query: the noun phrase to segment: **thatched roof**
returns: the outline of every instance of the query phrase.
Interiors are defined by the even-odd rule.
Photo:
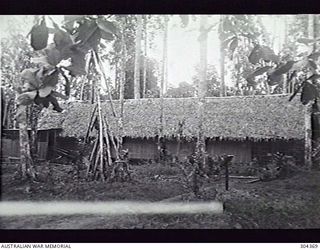
[[[204,106],[205,113],[203,125],[204,133],[207,138],[222,139],[243,140],[247,138],[256,140],[273,139],[304,139],[304,107],[296,97],[292,102],[288,102],[289,95],[274,95],[272,96],[256,96],[236,97],[214,98],[206,98]],[[159,134],[160,122],[160,99],[141,99],[137,100],[125,100],[124,109],[124,128],[123,135],[128,137],[139,138],[149,138],[154,137]],[[164,101],[164,127],[163,134],[167,137],[172,137],[176,136],[180,122],[184,121],[183,134],[186,138],[192,138],[197,136],[198,132],[198,99],[194,98],[166,98]],[[43,112],[40,124],[40,128],[62,127],[63,131],[63,135],[79,137],[85,135],[91,113],[94,107],[92,104],[76,102],[78,103],[70,103],[63,114],[60,114],[48,109]],[[103,112],[109,121],[110,127],[114,134],[118,135],[118,119],[112,116],[109,101],[102,104]],[[119,114],[119,101],[113,101],[117,115]]]

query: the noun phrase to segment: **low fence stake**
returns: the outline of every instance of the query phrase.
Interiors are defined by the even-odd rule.
[[[228,192],[229,188],[229,166],[234,156],[232,155],[227,155],[224,160],[223,164],[225,165],[225,188]]]

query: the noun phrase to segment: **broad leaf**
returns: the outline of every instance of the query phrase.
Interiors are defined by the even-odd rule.
[[[45,75],[43,79],[43,86],[48,86],[55,87],[57,85],[59,77],[59,71],[56,69],[52,71]]]
[[[282,79],[282,75],[281,74],[279,75],[280,74],[275,74],[275,70],[271,72],[270,73],[268,76],[268,83],[271,87],[272,86],[276,85],[280,83]]]
[[[65,68],[70,71],[70,75],[73,76],[79,76],[87,74],[85,69],[86,65],[85,54],[83,53],[76,53],[76,55],[75,53],[71,59],[71,65]]]
[[[263,57],[262,59],[267,62],[271,61],[274,62],[278,62],[279,60],[278,56],[276,55],[272,49],[267,46],[262,46],[262,49],[261,47]]]
[[[249,75],[249,78],[253,78],[257,76],[261,75],[269,71],[272,67],[273,66],[266,66],[262,67],[254,71],[254,72]]]
[[[85,20],[80,26],[76,35],[76,37],[75,41],[80,41],[81,47],[82,47],[88,51],[90,49],[96,50],[101,38],[101,33],[95,21],[91,20]]]
[[[116,35],[118,33],[118,29],[114,23],[104,19],[100,18],[99,17],[96,21],[97,25],[101,31],[104,31],[101,33],[106,33]]]
[[[22,79],[27,81],[29,83],[28,87],[25,86],[23,87],[23,91],[27,90],[31,90],[36,89],[41,85],[41,80],[37,75],[37,71],[38,73],[39,69],[29,68],[31,69],[26,69],[21,72],[20,75]],[[30,86],[32,87],[29,87]]]
[[[42,66],[49,65],[48,58],[47,56],[41,56],[43,57],[32,58],[31,57],[30,62],[36,64],[40,64]]]
[[[64,23],[63,27],[68,31],[68,33],[72,34],[74,29],[74,23],[80,21],[84,19],[84,16],[80,15],[65,15],[64,18]]]
[[[59,51],[55,46],[56,45],[52,44],[48,46],[49,47],[45,49],[45,52],[47,56],[47,60],[50,65],[56,66],[62,59],[62,57]]]
[[[34,25],[30,33],[31,33],[31,45],[34,50],[39,50],[44,49],[47,45],[49,33],[48,28],[47,28],[45,19],[43,18],[39,24]]]
[[[252,86],[253,87],[257,85],[257,81],[256,83],[253,78],[249,77],[247,77],[246,80],[248,82],[248,86]]]
[[[107,33],[102,30],[100,30],[101,34],[101,38],[107,41],[111,41],[114,40],[114,35],[110,33]],[[104,46],[101,42],[100,45],[102,47]]]
[[[310,78],[309,76],[309,80],[316,80],[320,79],[320,75],[318,74],[313,74]]]
[[[275,69],[275,71],[271,74],[276,75],[281,75],[287,73],[292,67],[296,62],[297,61],[288,61],[286,64],[279,67]]]
[[[73,43],[72,39],[71,38],[70,34],[60,29],[58,28],[60,27],[56,27],[54,35],[54,42],[56,46],[56,48],[60,51],[61,51],[65,48],[72,45]]]
[[[317,99],[315,98],[319,97],[319,93],[317,89],[314,85],[309,82],[306,82],[303,87],[302,89],[301,100],[302,104],[306,105],[307,104],[311,101]]]
[[[46,97],[51,94],[51,92],[54,88],[54,86],[50,86],[48,85],[44,87],[40,89],[39,88],[38,94],[39,92],[39,97]]]
[[[31,92],[27,92],[20,94],[17,98],[17,105],[24,105],[24,106],[32,104],[37,94],[37,91],[29,91]]]
[[[256,64],[260,62],[260,60],[263,60],[267,62],[271,61],[276,62],[278,62],[279,58],[275,54],[272,49],[267,46],[261,46],[257,44],[253,49],[248,58],[250,63],[255,64]]]
[[[53,106],[53,110],[54,110],[58,112],[62,112],[63,110],[59,105],[59,104],[56,98],[51,94],[49,94],[49,95],[45,97],[39,97],[41,96],[37,95],[34,101],[35,103],[39,105],[41,104],[45,107],[48,108],[50,104],[50,102]]]

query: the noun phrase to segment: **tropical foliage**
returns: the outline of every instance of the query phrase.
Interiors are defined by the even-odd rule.
[[[19,105],[28,105],[32,103],[41,104],[45,107],[52,103],[56,111],[62,111],[56,100],[57,96],[62,97],[54,90],[59,80],[59,75],[62,75],[68,84],[69,76],[79,76],[83,75],[87,72],[93,60],[85,60],[88,56],[98,52],[101,38],[110,42],[118,32],[114,23],[102,16],[66,16],[64,26],[60,27],[50,18],[54,28],[48,28],[45,16],[37,17],[35,24],[30,32],[31,45],[33,49],[37,51],[41,50],[41,56],[36,58],[31,58],[36,67],[24,69],[21,73],[21,76],[24,81],[17,99]],[[49,34],[53,35],[53,43],[49,43]]]

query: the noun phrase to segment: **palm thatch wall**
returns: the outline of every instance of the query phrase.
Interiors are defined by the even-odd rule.
[[[283,139],[287,140],[294,139],[304,140],[304,107],[296,97],[292,102],[288,102],[289,95],[274,95],[270,96],[257,96],[214,98],[206,98],[205,102],[204,129],[204,133],[207,138],[216,139],[241,140],[266,140]],[[147,99],[131,100],[125,100],[124,109],[124,127],[123,136],[134,138],[152,138],[158,135],[160,127],[160,99]],[[85,136],[89,121],[94,105],[86,103],[75,102],[65,106],[65,112],[61,114],[48,109],[44,109],[38,126],[43,129],[56,128],[63,128],[63,136],[77,137],[81,137]],[[188,139],[196,137],[198,133],[198,118],[197,109],[198,99],[194,98],[168,98],[164,100],[164,128],[163,132],[164,136],[168,138],[176,136],[179,128],[179,122],[184,122],[183,131],[183,136]],[[111,112],[110,103],[105,101],[102,106],[103,111],[109,122],[112,131],[114,135],[118,135],[118,118],[113,117]],[[114,100],[114,104],[117,115],[119,114],[119,102]]]

